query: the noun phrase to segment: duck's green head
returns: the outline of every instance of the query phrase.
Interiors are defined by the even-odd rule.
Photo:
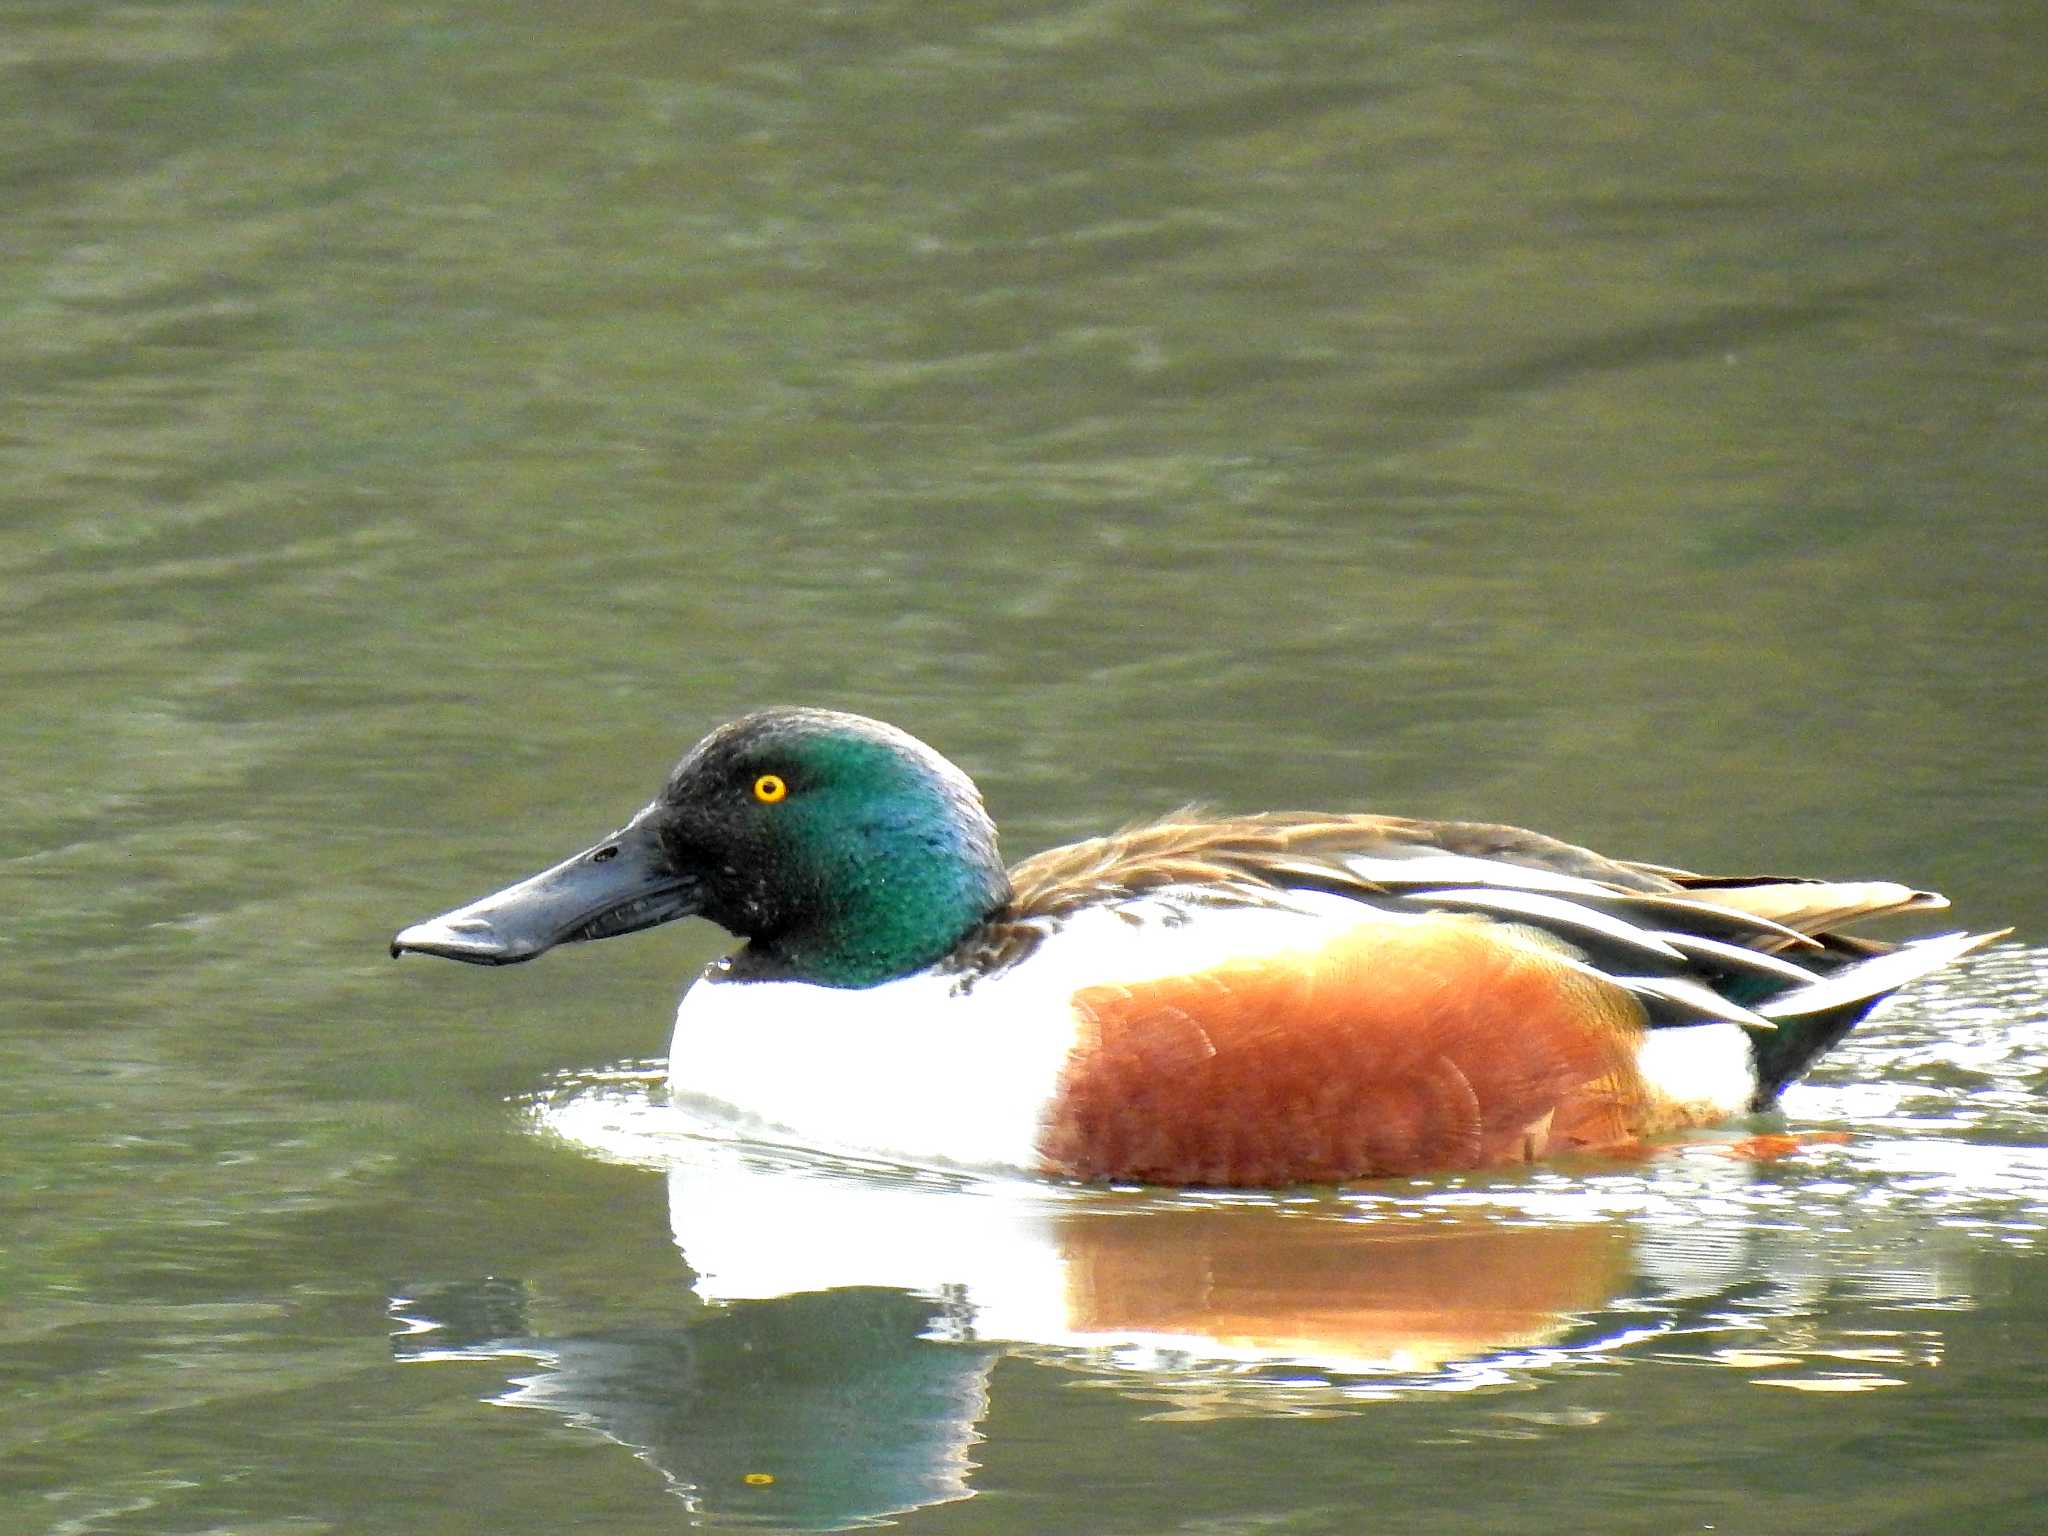
[[[1007,900],[1009,891],[992,824],[970,779],[942,756],[894,727],[858,715],[781,707],[749,715],[714,731],[682,758],[656,799],[614,837],[513,887],[399,933],[392,952],[416,951],[490,965],[526,960],[560,943],[628,932],[687,915],[702,915],[749,941],[733,962],[734,977],[798,979],[833,986],[866,987],[916,970],[938,959]]]

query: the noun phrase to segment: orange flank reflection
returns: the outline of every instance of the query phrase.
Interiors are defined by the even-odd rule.
[[[1708,1149],[1725,1156],[1756,1163],[1772,1162],[1792,1156],[1810,1146],[1848,1144],[1852,1139],[1849,1133],[1840,1131],[1815,1131],[1799,1133],[1763,1133],[1725,1144],[1711,1145]]]
[[[1068,1325],[1075,1335],[1177,1341],[1197,1355],[1308,1362],[1336,1370],[1374,1371],[1423,1369],[1556,1339],[1572,1315],[1600,1308],[1624,1287],[1629,1274],[1630,1241],[1620,1223],[1514,1226],[1484,1215],[1439,1222],[1340,1219],[1276,1212],[1261,1220],[1241,1207],[1152,1212],[1137,1220],[1078,1213],[1060,1224]]]

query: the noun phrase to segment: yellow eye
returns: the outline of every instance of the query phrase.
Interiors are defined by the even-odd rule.
[[[788,792],[788,786],[783,778],[774,774],[763,774],[755,780],[752,787],[755,798],[763,804],[774,804],[784,799]]]

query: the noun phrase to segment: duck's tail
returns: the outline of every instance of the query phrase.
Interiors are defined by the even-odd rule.
[[[1941,895],[1885,881],[1721,880],[1672,872],[1691,898],[1783,924],[1818,943],[1796,957],[1815,977],[1806,984],[1739,999],[1776,1027],[1750,1033],[1758,1086],[1752,1108],[1766,1108],[1879,1003],[1899,989],[2008,934],[2010,929],[1985,934],[1951,933],[1891,944],[1836,932],[1839,924],[1948,907]]]
[[[1830,951],[1840,953],[1840,962],[1810,983],[1752,1004],[1753,1009],[1777,1027],[1750,1033],[1757,1083],[1752,1109],[1766,1108],[1882,1001],[1901,988],[2006,935],[2009,929],[1984,934],[1954,933],[1912,940],[1893,946],[1831,934],[1822,936]],[[1808,965],[1819,972],[1824,966],[1808,959]]]

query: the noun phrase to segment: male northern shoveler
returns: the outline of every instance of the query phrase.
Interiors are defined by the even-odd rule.
[[[688,988],[675,1017],[670,1083],[808,1143],[899,1158],[1134,1182],[1266,1186],[1485,1167],[1604,1148],[1762,1108],[1888,994],[1999,936],[1956,933],[1891,946],[1833,931],[1851,920],[1946,906],[1942,897],[1891,883],[1708,877],[1603,855],[1516,827],[1359,814],[1276,813],[1216,819],[1191,812],[1039,854],[1006,871],[976,786],[958,767],[898,728],[846,713],[780,707],[716,729],[683,758],[653,802],[610,838],[539,875],[397,934],[391,948],[489,965],[524,961],[550,948],[700,914],[747,941]]]

